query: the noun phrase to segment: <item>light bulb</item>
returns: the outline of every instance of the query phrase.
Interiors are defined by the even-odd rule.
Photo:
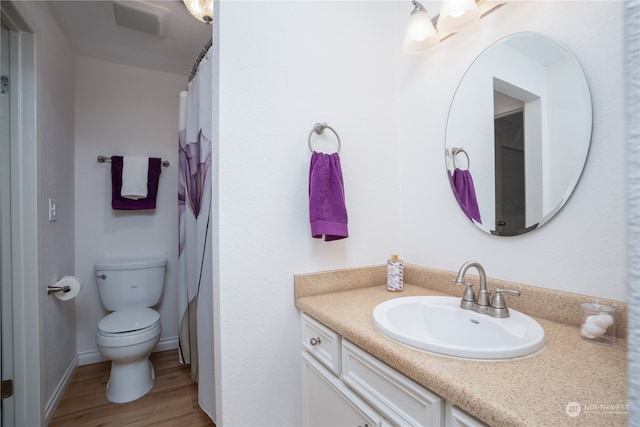
[[[479,20],[480,16],[480,11],[475,1],[476,0],[443,0],[437,24],[438,30],[444,33],[453,33],[461,30]]]
[[[193,16],[199,20],[208,24],[213,21],[213,0],[183,0],[183,2],[189,11]]]

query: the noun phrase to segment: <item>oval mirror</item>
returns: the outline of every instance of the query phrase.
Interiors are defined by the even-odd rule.
[[[556,41],[542,34],[524,32],[514,34],[497,41],[478,56],[465,73],[455,93],[450,109],[446,128],[445,159],[453,193],[466,216],[480,229],[493,235],[504,236],[520,235],[538,228],[552,218],[564,205],[575,187],[582,172],[590,146],[592,123],[591,97],[585,76],[578,62],[568,49]]]

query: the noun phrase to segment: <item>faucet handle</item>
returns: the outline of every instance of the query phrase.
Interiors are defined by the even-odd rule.
[[[466,288],[463,297],[463,301],[474,302],[476,302],[476,297],[475,293],[473,289],[473,284],[468,282],[466,284],[465,282]]]
[[[498,309],[507,308],[504,300],[503,293],[515,296],[520,296],[521,292],[519,290],[515,290],[496,288],[494,296],[492,300],[491,306]]]
[[[490,314],[494,317],[502,318],[506,318],[510,316],[508,308],[506,306],[504,298],[502,294],[505,293],[516,296],[520,296],[521,292],[517,290],[503,289],[497,288],[494,295],[493,299],[491,303]]]
[[[471,310],[474,306],[477,300],[476,297],[475,292],[473,288],[473,283],[465,282],[466,288],[462,299],[460,303],[460,307],[464,309]],[[456,283],[455,281],[454,279],[454,283]]]

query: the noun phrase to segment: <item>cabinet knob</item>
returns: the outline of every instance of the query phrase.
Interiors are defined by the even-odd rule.
[[[309,341],[312,346],[315,346],[321,343],[321,341],[320,337],[315,338],[311,337]]]

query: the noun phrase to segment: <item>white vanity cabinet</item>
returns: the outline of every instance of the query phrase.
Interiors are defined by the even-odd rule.
[[[303,425],[308,426],[394,426],[445,426],[445,401],[441,398],[383,363],[312,318],[302,313],[303,415]]]

